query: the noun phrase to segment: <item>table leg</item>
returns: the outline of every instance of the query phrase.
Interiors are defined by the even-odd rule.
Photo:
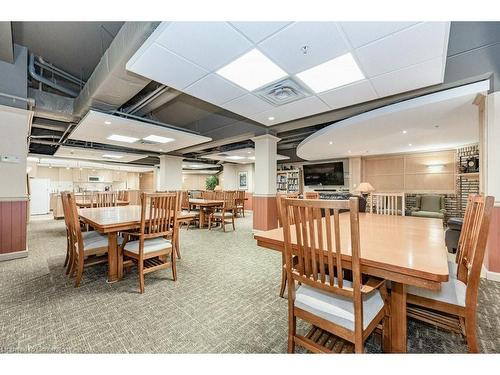
[[[391,286],[391,353],[406,353],[407,345],[407,320],[406,297],[407,299],[406,290],[406,285],[392,281]]]
[[[118,256],[117,237],[117,233],[115,232],[113,233],[108,233],[108,283],[112,283],[119,280],[118,269]]]
[[[199,227],[200,229],[204,227],[205,215],[205,211],[204,213],[203,207],[200,206],[200,210],[199,211],[200,215],[199,222]]]

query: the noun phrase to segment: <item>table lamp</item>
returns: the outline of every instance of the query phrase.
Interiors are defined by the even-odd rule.
[[[367,182],[363,182],[358,185],[358,187],[353,191],[360,193],[364,196],[371,192],[375,191],[375,190],[371,184]]]

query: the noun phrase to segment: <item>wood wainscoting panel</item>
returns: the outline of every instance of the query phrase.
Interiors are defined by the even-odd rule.
[[[0,201],[0,254],[22,251],[26,251],[27,227],[27,200],[18,200],[16,201]]]
[[[247,198],[247,200],[245,202],[245,210],[249,210],[252,211],[253,209],[253,194],[248,192],[245,193],[245,198]]]
[[[491,220],[487,246],[487,250],[485,258],[485,265],[489,272],[500,273],[500,207],[495,206],[493,210]]]
[[[278,217],[276,201],[276,196],[257,196],[253,195],[253,229],[255,230],[264,231],[277,228],[278,226]]]

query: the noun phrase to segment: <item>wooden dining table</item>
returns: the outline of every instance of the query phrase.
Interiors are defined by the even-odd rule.
[[[386,279],[391,281],[391,326],[390,330],[391,344],[391,352],[400,353],[405,353],[407,346],[407,325],[406,286],[411,285],[434,290],[439,290],[442,282],[448,281],[448,268],[442,220],[429,218],[395,216],[359,213],[361,256],[361,273]],[[284,251],[284,240],[282,227],[254,234],[258,246],[282,252]],[[349,213],[340,213],[342,260],[347,264],[342,266],[350,269],[350,246]],[[291,243],[296,243],[295,226],[291,226]],[[326,233],[324,224],[323,228]]]
[[[120,232],[139,228],[141,223],[141,205],[128,205],[126,206],[105,207],[97,208],[85,208],[79,209],[79,215],[80,221],[91,226],[97,231],[108,236],[108,282],[112,283],[121,279],[123,274],[123,268],[122,259],[119,259],[118,252],[118,233]],[[176,247],[176,251],[180,256],[179,249],[179,243],[178,226],[177,224]],[[178,213],[177,222],[184,218],[182,213]],[[146,219],[149,215],[149,210],[146,210]]]
[[[200,208],[200,212],[199,227],[203,229],[205,222],[205,215],[206,213],[204,209],[209,208],[219,207],[223,205],[225,201],[221,200],[202,199],[194,198],[190,198],[189,201],[190,206],[196,206]]]

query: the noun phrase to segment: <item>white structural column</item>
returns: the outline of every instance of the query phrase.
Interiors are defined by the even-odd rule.
[[[269,230],[277,227],[276,186],[277,154],[277,144],[280,139],[272,135],[266,134],[251,139],[255,144],[255,176],[253,200],[253,226],[254,230]]]
[[[219,185],[222,185],[224,190],[237,190],[238,188],[237,180],[236,173],[237,175],[236,169],[236,165],[227,163],[225,163],[224,165],[223,163],[222,181],[219,182]]]
[[[163,191],[168,190],[182,190],[182,162],[183,158],[181,157],[165,155],[161,155],[160,158],[160,168],[158,172],[159,176],[159,190]]]

